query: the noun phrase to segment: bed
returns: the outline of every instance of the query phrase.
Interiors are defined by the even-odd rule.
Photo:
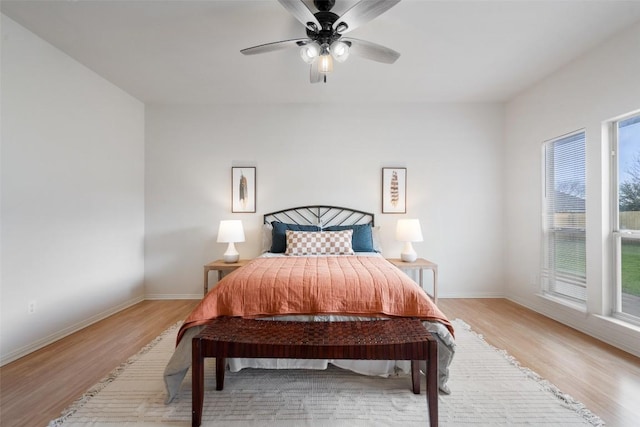
[[[176,348],[164,372],[168,403],[176,396],[191,364],[191,341],[211,319],[224,316],[239,317],[269,321],[310,321],[383,320],[395,317],[412,317],[421,319],[424,326],[438,340],[438,381],[441,392],[450,393],[447,384],[450,363],[455,352],[454,330],[450,322],[429,297],[413,280],[383,258],[372,213],[342,207],[314,205],[287,209],[264,215],[263,236],[263,255],[252,260],[245,266],[224,277],[203,299],[185,320],[179,331]],[[264,359],[234,358],[227,361],[228,369],[235,372],[245,368],[280,369],[326,369],[329,364],[365,375],[387,376],[410,372],[410,361],[282,359]]]

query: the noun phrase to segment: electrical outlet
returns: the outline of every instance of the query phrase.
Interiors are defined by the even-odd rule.
[[[37,305],[35,300],[31,300],[33,301],[29,301],[28,306],[28,314],[32,314],[35,313],[36,309],[36,305]]]

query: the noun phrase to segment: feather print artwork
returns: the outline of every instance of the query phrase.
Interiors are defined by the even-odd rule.
[[[241,176],[239,182],[239,200],[241,205],[243,209],[246,209],[248,195],[247,184],[247,180],[241,171]]]
[[[399,200],[399,192],[398,175],[396,171],[393,171],[390,183],[390,199],[391,205],[395,208],[397,207]]]

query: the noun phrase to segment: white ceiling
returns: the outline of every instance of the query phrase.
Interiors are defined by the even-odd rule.
[[[116,1],[82,0],[2,0],[2,12],[145,103],[180,103],[185,104],[295,102],[484,102],[505,101],[630,25],[640,22],[640,1],[576,1],[404,0],[376,19],[351,32],[349,36],[375,42],[399,51],[402,55],[394,65],[382,64],[351,56],[346,63],[336,64],[327,84],[309,84],[309,66],[302,62],[296,49],[251,56],[240,55],[240,49],[260,44],[305,36],[304,29],[276,0],[195,1],[125,0]],[[354,4],[356,0],[337,0],[333,11],[339,15]]]

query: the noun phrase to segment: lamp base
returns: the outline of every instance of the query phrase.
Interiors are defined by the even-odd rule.
[[[235,246],[233,242],[229,242],[228,248],[227,249],[223,256],[223,261],[226,263],[235,263],[239,261],[239,254],[235,248]]]
[[[412,263],[410,262],[415,262],[417,258],[417,254],[415,252],[411,254],[401,253],[401,259],[402,261]]]
[[[226,263],[235,263],[239,261],[239,254],[235,255],[223,255],[223,261]]]
[[[417,258],[417,254],[413,248],[411,242],[406,242],[402,252],[401,253],[401,260],[405,262],[415,262]]]

